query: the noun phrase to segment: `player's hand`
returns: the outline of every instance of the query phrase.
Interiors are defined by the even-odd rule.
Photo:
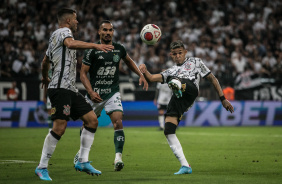
[[[47,77],[48,78],[43,78],[41,79],[42,83],[41,88],[44,89],[42,88],[47,89],[48,87],[48,85],[50,81],[51,80]]]
[[[103,101],[98,93],[93,91],[94,92],[89,93],[91,100],[92,101],[95,103],[99,103]]]
[[[148,83],[144,77],[143,74],[139,79],[139,85],[142,85],[142,82],[144,84],[143,89],[144,90],[146,90],[147,92],[148,88]]]
[[[178,99],[179,98],[182,97],[181,84],[181,82],[180,81],[176,79],[172,79],[172,80],[168,82],[168,83],[169,88],[173,91],[173,95],[174,93]]]
[[[154,101],[153,101],[155,106],[157,106],[157,100],[155,98]]]
[[[100,44],[96,44],[96,49],[99,50],[103,51],[107,53],[109,51],[113,50],[114,48],[114,46],[112,45]]]
[[[227,99],[224,99],[222,102],[223,107],[228,111],[230,111],[232,114],[234,112],[234,108],[231,104]]]
[[[144,73],[142,74],[146,73],[147,69],[145,64],[141,64],[140,66],[139,64],[139,68],[141,72],[142,73]]]

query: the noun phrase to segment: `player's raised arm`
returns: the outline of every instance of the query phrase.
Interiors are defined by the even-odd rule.
[[[152,82],[163,82],[163,78],[161,74],[151,74],[147,69],[145,64],[141,64],[139,67],[140,71],[142,72],[145,77],[147,81]]]
[[[137,74],[140,78],[139,79],[139,85],[142,85],[142,83],[144,84],[143,89],[145,89],[147,92],[148,88],[148,83],[145,78],[141,71],[139,69],[134,61],[130,58],[128,54],[123,59],[123,60],[130,69],[131,70]]]
[[[208,74],[206,78],[212,83],[216,91],[219,96],[223,106],[226,110],[232,112],[230,113],[234,112],[234,109],[230,102],[226,99],[225,100],[224,94],[220,85],[216,77],[211,73],[209,74]]]
[[[115,48],[114,47],[113,45],[99,44],[90,43],[77,40],[72,39],[74,38],[69,37],[64,40],[64,45],[70,49],[95,49],[103,51],[107,53],[107,51],[109,51]]]

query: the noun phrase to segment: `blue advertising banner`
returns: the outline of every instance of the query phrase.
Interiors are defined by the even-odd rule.
[[[204,101],[202,102],[195,102],[193,106],[184,114],[182,119],[180,122],[180,126],[275,126],[282,125],[282,101],[233,101],[232,104],[236,110],[232,114],[224,109],[219,101]],[[41,101],[0,101],[0,127],[47,127],[47,119],[48,115],[46,111],[45,104]],[[124,126],[158,126],[158,113],[157,108],[152,101],[131,102],[123,102],[124,114],[123,122]],[[112,126],[110,118],[106,114],[104,110],[98,119],[99,121],[99,126]],[[67,122],[69,127],[76,126],[80,127],[83,124],[81,120]]]

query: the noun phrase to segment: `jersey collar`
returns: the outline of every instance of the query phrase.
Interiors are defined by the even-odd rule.
[[[184,62],[181,64],[177,64],[177,66],[182,66],[188,59],[189,58],[185,58]]]

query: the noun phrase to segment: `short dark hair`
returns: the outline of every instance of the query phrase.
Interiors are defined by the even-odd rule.
[[[63,15],[67,14],[71,14],[76,13],[76,10],[69,8],[64,8],[60,9],[57,13],[57,19],[60,20],[61,19]]]
[[[99,26],[99,30],[101,28],[102,24],[107,23],[112,24],[111,21],[107,20],[103,20],[103,22],[102,20]]]
[[[182,41],[180,40],[179,40],[172,42],[170,45],[170,49],[174,49],[182,47],[185,49],[185,47]]]

